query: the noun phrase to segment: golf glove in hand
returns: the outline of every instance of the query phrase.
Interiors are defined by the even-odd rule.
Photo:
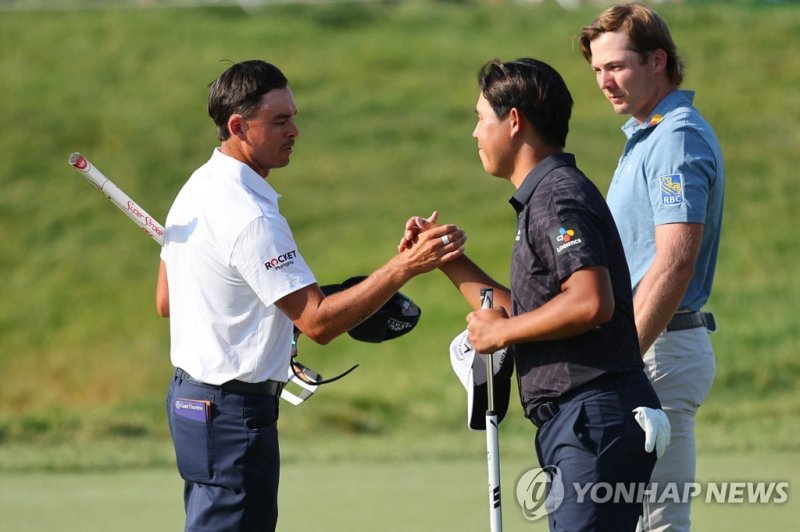
[[[661,458],[670,442],[671,438],[671,428],[669,420],[663,410],[644,407],[638,407],[633,410],[637,422],[645,432],[645,451],[649,453],[655,449],[657,458]]]

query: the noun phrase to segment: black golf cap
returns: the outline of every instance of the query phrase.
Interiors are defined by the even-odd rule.
[[[412,300],[400,292],[396,292],[378,311],[361,323],[347,332],[352,338],[363,342],[378,343],[396,338],[405,334],[413,329],[419,321],[421,310]],[[328,296],[348,288],[364,280],[367,276],[354,276],[339,284],[326,285],[321,287],[323,293]]]

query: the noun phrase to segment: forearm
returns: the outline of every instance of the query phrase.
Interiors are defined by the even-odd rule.
[[[156,307],[159,315],[166,318],[170,316],[169,295],[166,265],[164,261],[160,261],[156,293]]]
[[[312,338],[320,343],[327,343],[334,338],[348,331],[378,311],[413,275],[408,269],[404,268],[394,260],[390,261],[359,283],[341,292],[336,293],[322,299],[307,326],[314,331]]]
[[[678,223],[657,226],[655,230],[656,253],[652,264],[640,282],[634,295],[634,313],[641,353],[645,353],[664,329],[679,306],[694,274],[695,264],[702,240],[703,225]]]
[[[573,337],[585,333],[610,320],[613,316],[615,305],[610,279],[606,268],[589,268],[575,273],[562,287],[561,292],[539,308],[519,315],[502,322],[501,334],[505,345],[535,341],[549,341]]]
[[[510,290],[494,280],[465,255],[453,261],[442,265],[440,269],[461,293],[469,305],[474,309],[479,309],[481,305],[480,291],[484,288],[494,288],[494,307],[504,307],[508,315],[512,315]]]
[[[413,248],[396,255],[366,279],[346,290],[325,298],[318,287],[304,289],[289,295],[276,303],[304,334],[316,342],[324,344],[357,325],[380,309],[405,283],[415,276],[433,270],[446,262],[459,258],[463,253],[464,234],[454,226],[441,226],[427,232]],[[443,235],[448,235],[448,242],[442,240]]]
[[[645,353],[668,324],[671,318],[677,311],[691,279],[691,274],[667,265],[661,266],[655,262],[638,286],[634,299],[634,313],[641,353]]]
[[[608,270],[602,267],[593,267],[574,272],[561,286],[561,291],[546,303],[535,309],[510,318],[504,313],[494,310],[477,310],[469,314],[467,318],[471,341],[477,352],[492,352],[510,345],[536,341],[556,340],[580,335],[610,320],[613,316],[615,303]]]

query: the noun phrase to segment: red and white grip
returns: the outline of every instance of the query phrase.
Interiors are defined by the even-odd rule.
[[[146,233],[156,241],[159,245],[163,245],[163,240],[165,231],[163,226],[159,223],[125,193],[120,189],[99,170],[94,166],[80,153],[76,152],[70,155],[69,164],[85,177],[113,203]]]

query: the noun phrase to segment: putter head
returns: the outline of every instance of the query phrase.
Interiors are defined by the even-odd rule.
[[[318,382],[322,380],[321,376],[313,370],[293,359],[290,364],[287,383],[281,393],[281,399],[285,400],[295,406],[301,404],[315,393],[319,386]]]
[[[362,342],[379,343],[399,337],[411,331],[419,321],[421,310],[412,300],[400,292],[396,292],[378,311],[361,323],[347,332],[352,338]],[[324,294],[328,296],[348,288],[364,280],[367,276],[356,276],[348,279],[340,284],[327,285],[320,287]]]

